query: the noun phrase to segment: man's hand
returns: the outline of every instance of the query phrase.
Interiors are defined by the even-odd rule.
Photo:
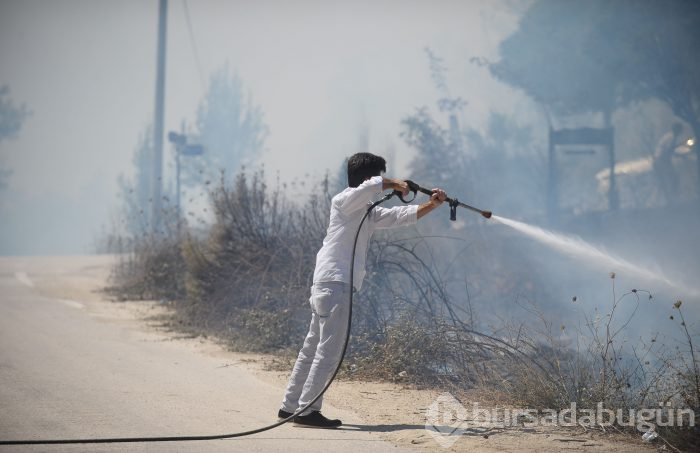
[[[382,190],[387,190],[389,189],[394,190],[400,193],[402,197],[406,197],[410,191],[407,182],[402,180],[383,177]]]
[[[395,181],[394,190],[395,190],[401,193],[402,197],[406,197],[409,193],[410,192],[409,187],[406,181],[401,180],[397,180]]]
[[[445,201],[446,197],[446,193],[442,189],[436,188],[432,190],[432,194],[430,200],[418,206],[417,217],[419,219],[438,207]]]
[[[435,189],[432,189],[433,194],[431,196],[430,200],[435,206],[435,207],[439,206],[444,202],[446,198],[446,194],[444,190],[437,188],[433,188]]]

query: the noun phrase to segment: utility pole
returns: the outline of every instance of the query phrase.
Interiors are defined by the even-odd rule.
[[[161,226],[162,170],[164,108],[165,74],[166,36],[167,14],[167,0],[159,0],[158,40],[157,51],[156,83],[155,90],[155,101],[153,135],[153,156],[154,160],[153,164],[152,187],[152,215],[151,219],[152,233],[156,235]]]

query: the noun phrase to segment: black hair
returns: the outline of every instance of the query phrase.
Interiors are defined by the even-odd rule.
[[[354,154],[348,159],[347,164],[348,183],[349,187],[357,187],[368,177],[379,176],[382,172],[386,172],[386,162],[384,158],[368,153],[364,152]]]

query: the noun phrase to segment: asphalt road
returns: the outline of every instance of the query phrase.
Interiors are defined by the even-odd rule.
[[[115,437],[206,435],[235,432],[275,422],[282,389],[261,381],[242,367],[222,366],[222,360],[184,347],[177,342],[160,340],[134,325],[101,314],[90,305],[103,302],[58,299],[39,295],[33,280],[32,268],[22,269],[21,262],[4,257],[0,264],[0,439]],[[0,446],[0,451],[64,452],[83,451],[214,452],[223,451],[270,452],[302,452],[318,451],[349,452],[400,451],[354,415],[339,408],[327,408],[329,415],[339,416],[354,426],[336,430],[319,430],[284,425],[276,429],[244,438],[210,441],[121,444],[103,444],[40,446]],[[81,272],[78,267],[64,272]]]

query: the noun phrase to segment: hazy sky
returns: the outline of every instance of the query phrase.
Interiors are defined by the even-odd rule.
[[[357,151],[362,125],[369,127],[371,151],[382,153],[391,145],[395,150],[394,162],[389,163],[389,173],[400,177],[412,155],[399,136],[400,120],[422,106],[433,108],[439,95],[431,79],[424,47],[429,46],[446,61],[450,91],[469,102],[461,120],[473,127],[481,127],[490,109],[515,113],[527,102],[521,96],[490,78],[488,71],[469,62],[470,57],[497,58],[497,44],[517,26],[517,16],[528,2],[500,1],[187,1],[194,41],[190,38],[183,0],[169,1],[165,131],[178,129],[182,120],[193,121],[198,103],[202,99],[209,74],[226,64],[240,76],[254,103],[262,108],[270,133],[261,159],[269,175],[279,172],[283,181],[336,170],[344,157]],[[32,111],[16,140],[0,142],[0,166],[13,170],[8,188],[0,192],[0,254],[86,253],[100,229],[116,211],[117,175],[133,173],[131,160],[140,134],[153,120],[157,18],[158,1],[54,1],[0,0],[0,85],[9,85],[13,101],[26,104]],[[193,41],[199,51],[199,69],[193,49]],[[166,142],[165,157],[171,155]]]

